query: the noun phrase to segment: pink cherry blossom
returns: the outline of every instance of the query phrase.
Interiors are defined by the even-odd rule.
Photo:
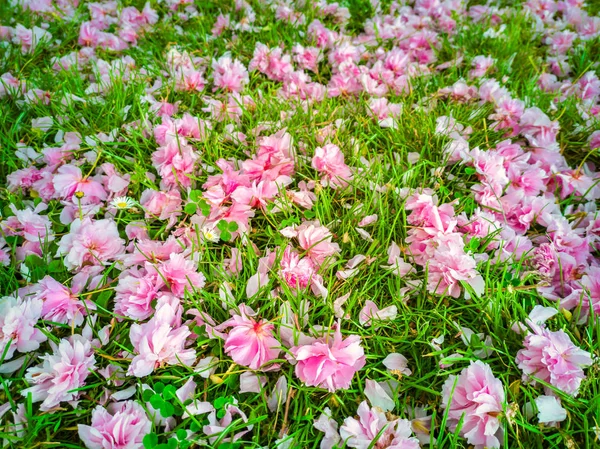
[[[124,252],[124,240],[120,238],[118,230],[114,221],[107,219],[93,221],[89,218],[80,219],[76,218],[71,225],[70,232],[61,238],[57,254],[63,257],[64,263],[67,268],[71,270],[76,269],[88,264],[95,265],[103,265],[115,259]]]
[[[95,367],[95,357],[89,340],[79,335],[74,335],[67,339],[62,339],[58,345],[51,343],[54,353],[41,356],[42,362],[39,366],[28,368],[24,376],[31,386],[20,393],[26,398],[30,393],[33,402],[42,402],[39,408],[43,411],[48,411],[60,405],[61,402],[69,402],[75,404],[81,392],[79,389],[84,386],[88,376]]]
[[[469,444],[473,445],[475,449],[498,448],[502,445],[502,439],[503,431],[498,417],[503,411],[503,406],[505,399],[504,389],[501,381],[495,378],[489,366],[481,361],[471,362],[470,366],[462,370],[458,376],[452,375],[445,382],[442,389],[442,408],[447,410],[447,426],[453,432],[462,418],[462,425],[460,431],[460,435],[466,438]]]
[[[188,327],[182,325],[180,305],[165,302],[157,306],[155,314],[151,320],[143,324],[132,324],[130,330],[130,339],[136,353],[127,372],[130,376],[143,377],[152,373],[156,368],[166,365],[173,365],[182,364],[191,366],[197,357],[193,349],[186,349],[186,340],[192,334]]]
[[[29,298],[24,300],[10,296],[0,298],[0,350],[3,355],[3,361],[5,362],[11,359],[16,351],[23,353],[30,352],[38,349],[40,344],[46,340],[46,335],[40,330],[35,327],[42,314],[42,302],[38,299]]]
[[[327,144],[323,147],[316,147],[315,154],[312,160],[312,167],[322,174],[321,182],[325,185],[329,185],[334,188],[347,186],[352,177],[352,173],[350,169],[344,162],[344,156],[339,147],[333,144]]]
[[[420,447],[418,439],[412,436],[411,425],[410,420],[402,419],[388,420],[385,413],[375,408],[369,408],[367,402],[363,401],[359,406],[357,412],[358,418],[346,418],[343,425],[340,428],[340,435],[345,442],[347,447],[362,449],[376,448],[381,449],[387,448],[394,449],[417,449]]]
[[[152,429],[152,423],[148,418],[144,409],[140,404],[134,401],[127,401],[110,404],[107,408],[99,405],[92,411],[91,426],[78,424],[78,434],[88,449],[143,449],[143,437],[150,433]]]
[[[361,345],[361,338],[357,335],[351,335],[344,339],[338,326],[332,335],[326,335],[308,344],[291,347],[290,351],[296,362],[295,372],[297,377],[308,386],[316,386],[327,389],[331,392],[341,389],[348,389],[355,373],[365,365],[364,351]]]
[[[169,287],[172,293],[179,297],[183,296],[185,291],[191,292],[195,289],[200,289],[204,287],[206,280],[204,274],[197,272],[197,266],[195,262],[186,258],[183,254],[171,253],[168,260],[163,262],[156,267],[160,277]]]
[[[96,311],[96,305],[88,299],[78,298],[79,289],[70,289],[58,282],[50,276],[46,276],[33,288],[36,292],[35,297],[43,300],[42,314],[45,320],[77,326],[82,324],[86,315],[90,312]]]
[[[548,383],[567,394],[577,396],[582,381],[585,377],[583,368],[592,365],[591,355],[587,352],[574,345],[570,338],[563,330],[551,331],[543,326],[530,326],[533,331],[527,334],[523,343],[524,347],[517,353],[516,360],[518,366],[523,372],[523,380],[535,382],[535,377]]]
[[[53,178],[53,186],[58,196],[65,199],[70,199],[77,192],[82,192],[85,198],[93,202],[103,201],[107,198],[107,194],[101,182],[97,181],[92,177],[84,176],[80,168],[73,165],[67,164],[60,167]]]
[[[269,362],[278,358],[281,344],[273,335],[274,328],[273,324],[265,320],[258,321],[253,318],[254,312],[249,308],[244,305],[240,306],[240,315],[235,315],[230,319],[221,324],[217,329],[221,330],[231,327],[225,338],[225,352],[237,363],[255,370],[259,369]]]

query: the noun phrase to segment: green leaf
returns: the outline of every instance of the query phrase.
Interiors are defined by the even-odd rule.
[[[154,391],[159,394],[163,394],[162,393],[165,387],[165,384],[159,381],[155,384],[154,385]]]
[[[221,240],[225,241],[226,242],[230,240],[231,240],[232,234],[227,230],[221,232],[221,237],[220,235]]]
[[[189,426],[190,428],[189,430],[195,433],[199,432],[201,428],[199,424],[194,421],[192,421]]]
[[[48,266],[48,272],[51,273],[55,273],[62,272],[65,268],[63,264],[60,260],[52,260]]]
[[[107,307],[109,300],[113,293],[113,291],[111,290],[106,290],[101,292],[100,292],[95,300],[96,304],[105,309],[107,309]]]
[[[225,406],[229,401],[227,397],[219,397],[214,400],[213,405],[216,409],[219,409]]]
[[[155,449],[158,444],[158,437],[155,433],[152,433],[145,435],[142,442],[145,449]]]
[[[469,247],[472,251],[476,251],[479,247],[480,245],[480,239],[478,238],[472,238],[469,243]]]
[[[198,190],[191,190],[190,192],[189,199],[192,201],[197,203],[201,197],[202,196],[202,192]]]
[[[237,222],[236,222],[233,221],[228,223],[228,227],[229,231],[234,232],[236,232],[239,228],[239,226]]]
[[[169,449],[176,449],[178,446],[178,440],[174,438],[172,438],[168,440],[168,445]]]
[[[303,214],[306,219],[312,219],[316,216],[315,212],[314,212],[310,210],[305,210]]]
[[[228,228],[228,223],[224,220],[220,220],[217,224],[217,228],[222,231],[226,231]]]
[[[164,399],[172,399],[176,397],[176,388],[172,385],[167,385],[164,389],[162,393]]]
[[[187,436],[187,433],[185,429],[179,429],[178,431],[177,429],[176,435],[179,440],[185,440]]]
[[[172,413],[176,416],[182,416],[184,413],[184,409],[180,406],[178,404],[174,404],[174,413]]]
[[[217,416],[220,420],[221,419],[225,416],[226,412],[226,410],[224,409],[219,409],[217,412]]]
[[[184,212],[189,215],[195,214],[197,210],[197,205],[194,203],[187,203],[184,208]]]
[[[164,402],[164,401],[160,395],[158,394],[153,394],[149,401],[153,408],[158,409],[160,409],[162,406]]]
[[[187,440],[184,440],[179,443],[179,447],[182,449],[188,449],[191,444],[191,442]]]
[[[153,391],[149,389],[146,389],[142,394],[142,398],[144,402],[149,402],[150,400],[154,395]]]
[[[160,413],[162,417],[166,418],[171,417],[174,413],[174,409],[173,405],[167,402],[163,402],[163,403],[160,408]]]
[[[471,175],[475,174],[476,172],[475,168],[471,167],[466,167],[464,171],[465,171],[466,174]]]

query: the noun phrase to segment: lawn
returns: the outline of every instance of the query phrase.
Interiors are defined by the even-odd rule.
[[[307,448],[413,449],[418,448],[600,448],[600,173],[600,15],[600,2],[540,0],[491,2],[451,0],[351,0],[328,3],[324,0],[122,0],[91,3],[77,0],[9,0],[0,2],[0,438],[6,448],[166,449]]]

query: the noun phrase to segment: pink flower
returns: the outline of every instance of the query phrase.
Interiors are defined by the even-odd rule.
[[[358,419],[349,417],[344,420],[344,424],[340,428],[340,436],[346,443],[347,447],[362,449],[369,449],[371,448],[382,449],[388,448],[393,449],[417,449],[420,447],[418,439],[411,436],[411,422],[406,419],[397,419],[388,421],[384,412],[374,408],[369,408],[367,402],[363,401],[359,406],[357,411]]]
[[[80,168],[74,165],[66,164],[59,168],[53,178],[53,184],[57,195],[61,198],[69,200],[77,192],[82,192],[86,199],[94,203],[106,200],[107,194],[101,182],[97,181],[93,178],[88,177],[84,177]]]
[[[161,278],[170,288],[173,294],[179,297],[183,297],[185,290],[192,291],[195,289],[200,289],[204,287],[206,280],[204,274],[197,272],[197,267],[194,261],[186,259],[183,254],[171,253],[168,261],[163,262],[157,268]]]
[[[220,438],[220,435],[225,431],[227,431],[227,435],[231,435],[233,433],[231,430],[231,425],[235,417],[236,423],[239,419],[245,423],[249,420],[248,419],[244,412],[237,407],[237,400],[235,400],[233,404],[228,404],[225,409],[225,413],[223,417],[219,419],[217,417],[217,412],[213,409],[208,416],[208,424],[202,427],[203,433],[208,436],[211,444],[218,440],[223,443],[234,442],[238,440],[253,428],[252,424],[249,425],[244,429],[236,433],[230,438]],[[237,426],[234,428],[238,429],[242,426]]]
[[[297,363],[295,370],[296,376],[308,386],[316,386],[322,388],[326,388],[331,392],[341,389],[348,389],[355,373],[365,365],[365,358],[360,336],[356,335],[351,335],[344,339],[338,326],[333,335],[326,335],[309,344],[291,347],[290,351]]]
[[[95,265],[101,265],[114,259],[124,252],[124,240],[120,238],[118,230],[114,221],[107,219],[93,221],[89,218],[80,219],[76,218],[71,225],[70,232],[61,238],[58,250],[56,255],[65,256],[63,260],[66,267],[71,270],[78,268],[88,264]]]
[[[173,305],[168,302],[163,302],[157,306],[156,312],[151,320],[143,324],[132,324],[130,331],[130,339],[136,353],[128,370],[128,374],[138,377],[143,377],[149,375],[158,367],[166,365],[174,365],[183,364],[191,367],[196,358],[194,349],[185,349],[187,338],[192,334],[187,326],[182,326],[181,309],[178,304]]]
[[[176,223],[177,217],[181,215],[181,203],[182,203],[180,191],[177,189],[173,189],[169,191],[158,191],[150,189],[145,189],[140,198],[140,205],[144,208],[146,218],[155,218],[161,220],[169,220],[168,225],[170,228]]]
[[[88,314],[88,310],[96,311],[96,306],[92,301],[78,298],[77,291],[70,290],[62,284],[58,282],[50,276],[45,276],[35,287],[36,293],[35,297],[43,300],[43,304],[42,313],[45,320],[53,321],[59,323],[79,326],[84,322],[84,317]]]
[[[461,245],[451,240],[441,242],[434,252],[433,257],[428,264],[428,291],[442,295],[447,294],[455,298],[460,297],[461,287],[460,281],[464,281],[471,286],[476,294],[480,296],[485,292],[485,284],[483,279],[476,269],[476,262],[473,257],[465,253]]]
[[[517,353],[516,360],[518,366],[523,372],[523,380],[535,382],[533,378],[537,378],[552,385],[567,394],[577,396],[581,381],[585,378],[583,367],[592,365],[592,359],[589,353],[574,345],[570,338],[563,330],[551,331],[543,326],[529,324],[532,331],[524,338],[524,348]]]
[[[110,404],[107,409],[99,405],[92,411],[91,426],[78,424],[78,435],[88,449],[140,449],[144,448],[143,438],[152,431],[152,423],[148,418],[144,409],[140,404],[134,401],[127,401]]]
[[[441,408],[448,409],[447,427],[452,431],[456,429],[461,418],[463,419],[460,435],[466,438],[469,444],[473,445],[476,449],[497,448],[501,446],[503,432],[498,417],[503,411],[503,404],[505,400],[505,395],[502,382],[494,377],[489,365],[479,361],[472,362],[469,367],[462,370],[458,377],[453,375],[448,378],[442,387],[442,403]]]
[[[40,344],[46,340],[46,336],[41,330],[34,328],[41,316],[42,310],[42,302],[37,299],[23,299],[8,296],[0,298],[0,354],[4,354],[4,361],[10,360],[13,356],[16,350],[22,353],[34,351],[38,349]]]
[[[322,174],[321,182],[325,185],[330,185],[334,188],[347,186],[352,177],[352,173],[350,169],[344,162],[344,155],[336,145],[332,144],[327,144],[323,147],[316,147],[315,154],[312,160],[312,167]]]
[[[397,307],[393,305],[380,309],[378,307],[373,301],[367,300],[363,308],[359,314],[359,321],[361,325],[366,326],[364,325],[371,326],[375,322],[379,321],[392,320],[396,318],[398,312]]]
[[[10,204],[10,210],[15,214],[0,223],[1,228],[5,235],[16,235],[21,236],[30,243],[43,243],[54,240],[54,234],[52,230],[52,224],[48,217],[38,214],[48,207],[43,203],[40,203],[34,210],[30,207],[20,210],[17,209],[14,204]]]
[[[198,154],[191,145],[189,145],[183,137],[179,139],[169,139],[166,144],[160,147],[153,153],[151,157],[153,165],[156,169],[161,177],[161,185],[168,187],[174,187],[180,184],[185,187],[190,187],[192,182],[190,177],[194,171],[196,162],[199,158]]]
[[[538,147],[555,152],[559,150],[556,138],[560,127],[558,121],[551,121],[545,113],[536,107],[532,107],[525,110],[520,119],[519,125],[521,134],[527,138],[531,146]]]
[[[232,328],[225,338],[225,351],[233,360],[237,364],[248,367],[255,370],[259,369],[268,362],[278,358],[281,344],[273,335],[274,325],[265,320],[257,321],[249,315],[254,315],[253,310],[241,304],[240,309],[241,315],[235,315],[230,319],[221,324],[217,329],[221,330],[231,326]]]
[[[115,289],[115,302],[114,311],[116,314],[125,316],[135,320],[144,320],[149,317],[155,312],[151,305],[159,295],[158,290],[164,283],[157,272],[146,273],[142,271],[132,270],[123,273]]]
[[[327,296],[327,291],[323,285],[323,280],[321,276],[317,274],[317,270],[312,261],[309,257],[301,258],[289,245],[285,250],[280,265],[279,274],[285,281],[288,286],[292,289],[306,289],[309,285],[316,296]]]
[[[230,92],[241,92],[246,84],[249,82],[248,72],[245,66],[239,61],[235,59],[232,59],[230,54],[226,53],[217,60],[213,60],[212,66],[213,70],[213,78],[215,87],[223,89]]]
[[[95,357],[89,340],[79,335],[74,335],[67,339],[62,339],[57,347],[54,343],[50,343],[54,350],[52,354],[47,354],[41,357],[43,361],[40,365],[28,369],[25,375],[27,381],[32,387],[25,389],[20,393],[25,397],[31,394],[33,403],[42,401],[40,411],[49,411],[63,402],[75,403],[81,391],[76,391],[85,385],[86,378],[95,367]]]
[[[492,67],[495,61],[491,56],[484,56],[480,55],[473,58],[472,65],[473,69],[469,71],[469,75],[471,78],[484,76],[488,70]]]
[[[328,228],[321,226],[319,221],[313,222],[305,222],[295,229],[299,245],[313,261],[316,265],[320,267],[326,259],[339,253],[340,249],[338,244],[332,242],[332,235]]]

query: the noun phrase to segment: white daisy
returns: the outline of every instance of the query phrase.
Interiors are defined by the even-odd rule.
[[[117,197],[112,200],[110,204],[117,209],[129,209],[135,206],[136,202],[132,199],[126,196],[120,196],[122,197]]]
[[[220,239],[220,232],[216,227],[212,227],[206,226],[201,229],[201,231],[205,242],[208,241],[215,243],[219,241]]]

